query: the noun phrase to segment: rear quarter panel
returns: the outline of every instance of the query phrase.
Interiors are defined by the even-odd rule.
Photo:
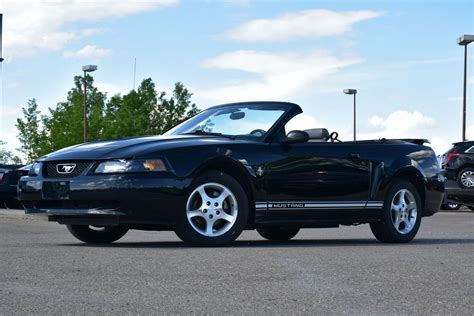
[[[420,194],[424,204],[424,216],[431,215],[438,211],[442,202],[444,193],[444,179],[440,173],[441,171],[434,151],[429,146],[423,146],[407,143],[401,143],[387,146],[383,146],[383,155],[379,157],[384,164],[384,172],[379,185],[379,189],[376,195],[375,200],[383,201],[390,186],[393,181],[398,178],[406,179],[417,184],[421,190]]]

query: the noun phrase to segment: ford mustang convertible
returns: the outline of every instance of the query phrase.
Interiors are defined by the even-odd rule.
[[[289,130],[290,121],[303,111],[298,105],[284,102],[246,102],[211,107],[178,125],[163,135],[91,142],[70,147],[42,157],[34,163],[28,175],[19,181],[18,192],[27,214],[41,214],[47,216],[49,220],[64,224],[75,237],[86,243],[107,243],[119,240],[129,229],[148,230],[174,230],[179,238],[194,245],[207,246],[225,245],[235,240],[244,229],[256,229],[265,239],[283,241],[293,238],[301,228],[324,228],[348,225],[368,224],[376,238],[382,242],[401,243],[411,241],[419,230],[422,217],[430,216],[439,210],[444,191],[444,179],[441,175],[435,153],[420,139],[340,141],[336,132],[330,133],[325,129]]]

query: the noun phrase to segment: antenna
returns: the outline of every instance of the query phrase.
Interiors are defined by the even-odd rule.
[[[135,86],[136,70],[136,58],[134,58],[134,66],[133,81],[133,90],[135,90]]]

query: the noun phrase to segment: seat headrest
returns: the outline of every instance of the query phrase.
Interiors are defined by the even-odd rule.
[[[325,141],[329,139],[329,133],[327,129],[323,128],[316,128],[312,129],[308,129],[304,131],[307,132],[310,140],[323,140]]]

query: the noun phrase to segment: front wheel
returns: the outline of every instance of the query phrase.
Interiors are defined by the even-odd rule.
[[[128,232],[128,228],[121,226],[103,226],[103,227],[88,225],[67,225],[67,228],[72,235],[81,241],[88,243],[111,243],[119,239],[124,236]]]
[[[249,210],[249,203],[245,192],[239,183],[232,177],[224,173],[216,171],[210,171],[200,176],[194,181],[187,199],[187,203],[180,213],[180,219],[175,228],[175,232],[180,239],[193,245],[200,246],[223,246],[235,240],[241,233],[246,226]]]
[[[273,241],[287,241],[291,239],[296,236],[299,231],[299,228],[287,227],[263,227],[261,228],[257,228],[257,232],[264,238]]]
[[[383,207],[382,221],[371,223],[370,226],[373,233],[379,241],[389,243],[405,243],[411,241],[417,233],[420,227],[422,210],[420,197],[415,187],[408,181],[398,180],[389,189],[384,202]]]

